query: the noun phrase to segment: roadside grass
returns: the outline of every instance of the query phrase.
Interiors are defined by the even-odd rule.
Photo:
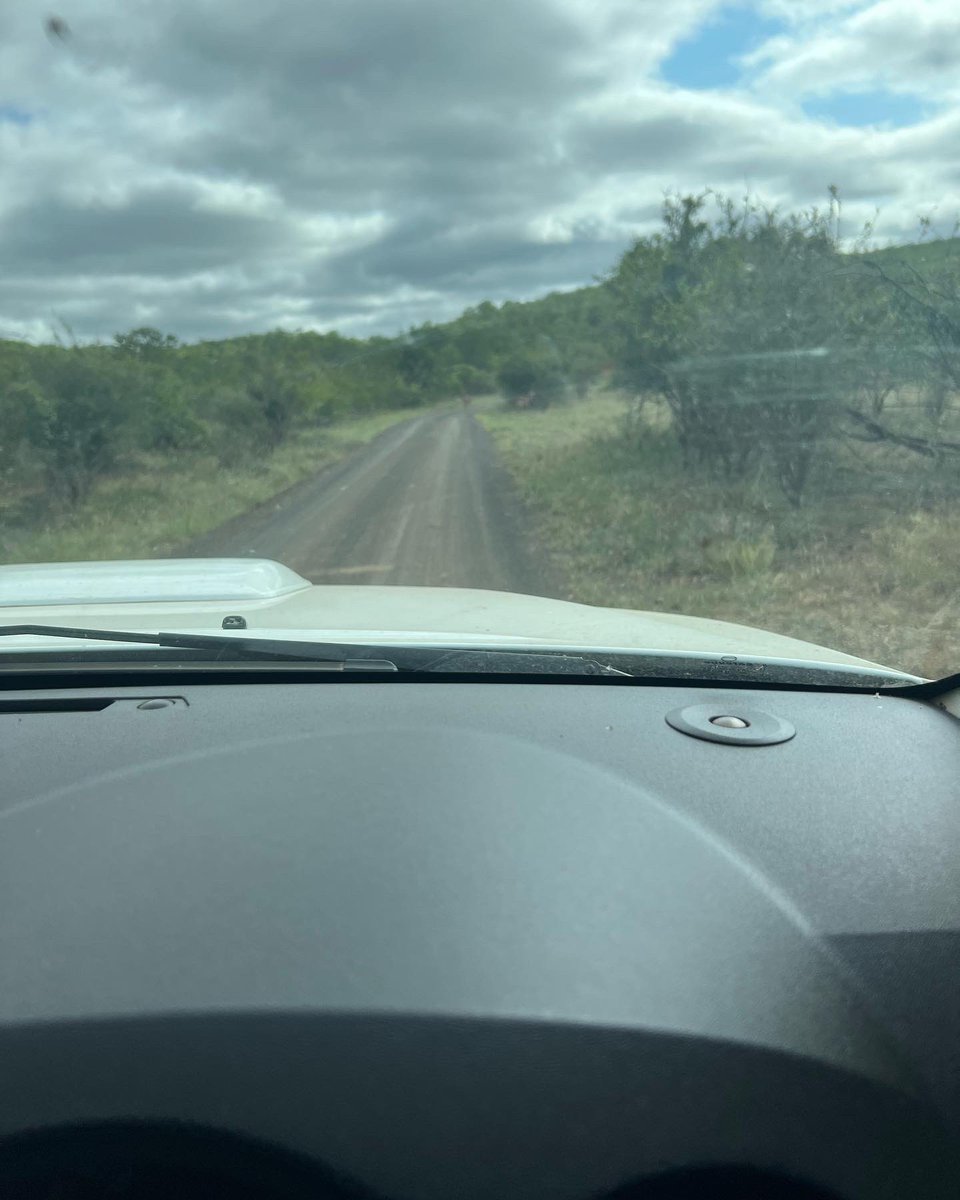
[[[157,557],[279,493],[291,485],[348,455],[393,425],[425,412],[421,409],[379,412],[297,432],[271,454],[226,469],[210,454],[142,455],[125,470],[99,479],[84,502],[71,511],[30,527],[4,527],[0,533],[0,562],[82,561],[101,559]]]
[[[534,536],[547,553],[569,599],[596,605],[686,613],[769,629],[926,676],[960,671],[960,482],[904,451],[838,452],[820,471],[802,508],[793,510],[770,483],[762,480],[722,482],[685,472],[663,411],[649,405],[641,422],[627,420],[624,398],[597,391],[582,403],[539,411],[501,411],[478,414],[497,444],[535,523]]]

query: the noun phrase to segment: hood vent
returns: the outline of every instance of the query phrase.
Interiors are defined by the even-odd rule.
[[[209,559],[182,559],[26,564],[0,567],[0,607],[23,607],[123,603],[175,603],[261,601],[278,598],[310,587],[309,582],[285,566],[267,559]]]

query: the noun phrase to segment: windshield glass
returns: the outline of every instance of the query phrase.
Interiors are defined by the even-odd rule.
[[[955,9],[931,0],[712,3],[707,0],[352,0],[252,2],[89,0],[54,10],[27,0],[0,15],[3,276],[0,280],[0,623],[35,630],[3,638],[0,655],[51,653],[79,663],[112,643],[50,636],[36,627],[207,634],[367,645],[553,649],[622,667],[630,650],[683,662],[766,662],[768,680],[803,663],[860,669],[869,663],[929,678],[960,670],[960,245],[953,137]],[[177,643],[153,639],[135,652],[177,654]]]

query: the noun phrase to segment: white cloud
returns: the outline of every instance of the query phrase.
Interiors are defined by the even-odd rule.
[[[953,103],[960,14],[941,0],[888,0],[855,6],[830,0],[764,0],[757,10],[780,17],[786,31],[755,51],[739,89],[688,91],[659,81],[659,63],[718,8],[716,0],[540,0],[278,0],[272,5],[206,0],[90,0],[63,15],[71,31],[65,40],[46,36],[47,5],[27,0],[0,10],[0,333],[39,338],[60,315],[83,336],[103,336],[143,320],[185,336],[219,336],[276,326],[384,330],[447,316],[484,298],[499,300],[585,283],[608,268],[633,236],[654,227],[664,190],[749,190],[784,206],[818,203],[831,182],[842,188],[850,228],[881,206],[881,233],[895,237],[934,207],[949,226],[960,201],[951,148],[960,128]],[[805,95],[869,86],[918,93],[942,105],[940,113],[913,129],[846,129],[811,120],[799,105]]]
[[[880,0],[851,10],[845,6],[803,22],[788,34],[771,39],[745,58],[746,65],[761,69],[757,87],[798,94],[821,94],[838,89],[853,90],[881,86],[891,90],[929,96],[939,102],[957,97],[960,83],[955,70],[960,52],[960,8],[950,0]]]

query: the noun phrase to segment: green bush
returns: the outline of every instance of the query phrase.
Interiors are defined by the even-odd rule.
[[[86,496],[95,478],[111,470],[131,440],[130,407],[118,373],[92,348],[45,347],[33,357],[30,374],[7,392],[5,416],[18,439],[29,445],[43,474],[46,493],[74,506]]]
[[[792,504],[800,503],[818,454],[835,423],[846,384],[835,368],[844,333],[845,297],[838,283],[840,254],[830,212],[813,211],[786,217],[748,202],[739,207],[719,199],[712,219],[707,214],[707,195],[667,200],[662,233],[639,241],[624,257],[609,283],[622,308],[619,377],[636,392],[652,390],[664,396],[671,411],[675,432],[687,466],[734,479],[765,465]]]
[[[560,366],[547,358],[530,355],[511,358],[502,364],[497,375],[497,382],[508,403],[516,407],[545,408],[563,398],[565,394],[565,380]]]

